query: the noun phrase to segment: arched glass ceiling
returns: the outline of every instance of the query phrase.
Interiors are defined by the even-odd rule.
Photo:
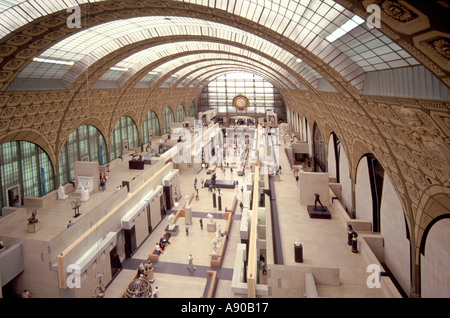
[[[294,84],[299,88],[303,88],[305,87],[298,79],[294,78],[292,74],[288,74],[289,77],[286,77],[281,74],[278,74],[263,64],[256,64],[244,58],[237,57],[231,60],[226,54],[202,54],[200,55],[196,55],[178,58],[170,61],[161,65],[153,71],[158,74],[149,74],[141,79],[141,84],[147,83],[148,86],[152,86],[158,80],[163,76],[170,73],[174,68],[177,69],[165,82],[167,87],[169,83],[175,83],[174,80],[183,79],[188,75],[197,77],[199,73],[196,72],[208,67],[215,69],[221,68],[227,65],[239,65],[242,67],[246,67],[254,72],[257,71],[261,74],[268,80],[280,87],[287,88],[294,88]]]
[[[370,30],[361,19],[332,0],[293,0],[289,1],[251,0],[233,1],[183,0],[185,4],[193,3],[226,11],[264,26],[297,43],[303,48],[315,54],[322,59],[358,88],[362,86],[362,72],[420,64],[406,52],[375,28]],[[3,2],[0,8],[0,22],[4,27],[0,33],[1,37],[35,19],[55,12],[67,9],[68,4],[62,0],[12,1]],[[135,19],[128,19],[106,23],[109,29],[100,34],[96,34],[96,42],[105,41],[104,48],[109,45],[121,47],[128,43],[111,41],[110,34],[116,34],[136,26],[128,24]],[[76,46],[83,47],[82,43],[87,43],[87,39],[70,46],[67,42],[57,53],[53,51],[53,56],[69,57],[70,53]],[[135,33],[127,33],[128,40],[135,41],[136,32],[151,33],[149,26],[143,28],[140,26]],[[170,28],[166,28],[170,36],[179,32],[173,24],[174,18],[164,23],[172,23]],[[69,5],[98,2],[94,0],[74,0]],[[216,35],[224,32],[229,27],[219,24],[218,29],[215,25]],[[183,26],[183,31],[191,34],[195,27],[190,28],[187,24]],[[201,26],[211,26],[211,22],[199,20]],[[57,71],[46,69],[47,76]],[[255,36],[249,36],[250,40],[256,40]],[[343,54],[347,59],[337,58]],[[36,71],[42,76],[45,72]],[[90,58],[97,59],[94,54]],[[193,20],[189,19],[191,26]],[[354,25],[349,27],[349,22]],[[237,29],[232,29],[235,34]]]
[[[170,43],[160,45],[143,50],[130,56],[116,65],[117,69],[109,70],[102,76],[101,80],[119,80],[122,84],[133,75],[140,70],[155,62],[161,58],[184,52],[191,52],[196,55],[190,58],[190,60],[184,59],[181,63],[187,63],[191,61],[200,60],[206,58],[243,59],[247,56],[246,61],[250,63],[259,64],[258,67],[268,69],[270,68],[289,78],[299,87],[304,85],[297,78],[293,78],[293,74],[289,72],[278,64],[258,54],[234,46],[220,43],[187,41],[186,42]],[[317,79],[322,77],[316,72],[312,72],[312,68],[307,68],[305,63],[301,63],[297,62],[295,56],[290,55],[290,60],[286,65],[309,82],[312,86],[317,87]],[[148,82],[152,78],[156,79],[166,74],[176,67],[180,66],[180,63],[173,64],[178,59],[174,59],[172,62],[165,63],[164,69],[160,66],[152,70],[151,74],[146,76],[144,80]],[[208,58],[201,51],[219,52],[223,53],[208,53]],[[118,69],[127,70],[121,73]]]
[[[257,36],[241,30],[217,23],[205,21],[199,19],[179,17],[165,17],[155,16],[153,17],[142,17],[115,21],[102,24],[77,33],[61,41],[41,54],[38,58],[74,62],[74,66],[59,64],[53,64],[33,62],[22,71],[19,77],[28,78],[63,79],[70,83],[83,71],[97,60],[122,47],[136,42],[160,36],[187,35],[195,35],[207,37],[213,37],[246,45],[270,55],[286,65],[297,65],[296,70],[310,81],[311,74],[304,74],[307,67],[311,70],[312,68],[295,62],[298,58],[285,50]],[[138,53],[115,65],[131,69],[130,75],[146,65],[142,62],[140,67],[136,65],[139,60],[144,60],[149,63],[166,56],[172,52],[179,52],[183,50],[182,43],[175,42],[153,47]],[[191,47],[200,50],[207,50],[213,45],[206,42],[197,42]],[[246,55],[250,54],[255,55],[243,49],[234,48],[234,50]],[[105,78],[118,76],[113,69],[109,74],[105,74]],[[166,48],[167,52],[160,52],[161,47]],[[316,72],[313,77],[321,76]]]
[[[248,69],[249,72],[261,74],[260,75],[275,86],[283,88],[294,88],[291,78],[286,78],[279,76],[275,73],[267,70],[263,67],[255,66],[250,64],[244,60],[243,61],[235,60],[217,59],[213,60],[209,59],[206,61],[201,61],[183,69],[179,73],[178,71],[175,77],[168,78],[165,83],[165,87],[175,84],[174,79],[184,79],[189,74],[201,80],[205,79],[209,76],[206,76],[201,73],[209,70],[212,71],[227,69],[232,67],[237,68],[239,67]],[[305,89],[304,85],[297,81],[297,89]]]

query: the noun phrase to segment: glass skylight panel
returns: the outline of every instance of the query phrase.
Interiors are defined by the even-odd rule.
[[[349,20],[340,27],[337,29],[326,38],[328,41],[332,42],[336,40],[342,36],[355,28],[359,25],[363,23],[364,21],[363,19],[356,15],[351,19]]]

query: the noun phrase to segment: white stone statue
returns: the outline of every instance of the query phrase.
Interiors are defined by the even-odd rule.
[[[214,220],[213,219],[213,215],[210,213],[208,213],[207,218],[209,219],[209,223],[212,224],[213,224]]]
[[[213,254],[217,254],[218,253],[217,250],[217,245],[218,243],[216,239],[214,239],[210,242],[213,244]]]
[[[81,193],[81,189],[84,188],[88,190],[90,192],[88,193],[94,192],[93,179],[93,177],[77,176],[77,188],[74,193],[76,194]]]
[[[294,246],[300,246],[301,244],[299,238],[297,238],[294,244],[296,245]]]
[[[222,235],[221,231],[221,227],[220,223],[217,227],[216,234],[216,238],[218,246],[219,247],[221,246],[221,242],[223,238]]]
[[[82,186],[81,185],[81,189],[80,194],[81,192],[81,197],[80,201],[84,202],[89,200],[89,190],[88,190]]]
[[[174,221],[175,214],[173,213],[169,215],[168,219],[169,223],[169,227],[168,228],[169,230],[173,230],[175,226]]]
[[[63,186],[61,184],[58,189],[57,195],[58,200],[64,200],[68,198],[68,195],[65,194],[65,191]]]

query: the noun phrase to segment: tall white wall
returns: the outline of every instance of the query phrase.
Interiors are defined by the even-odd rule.
[[[335,178],[337,177],[336,170],[336,163],[334,145],[333,137],[334,136],[330,135],[328,143],[328,155],[327,166],[330,179],[331,178]]]
[[[406,236],[406,226],[403,209],[400,200],[390,179],[386,173],[384,177],[380,215],[381,213],[381,233],[384,239],[384,260],[389,269],[394,275],[396,279],[402,287],[404,291],[408,294],[410,289],[410,243]]]
[[[357,169],[356,177],[355,192],[355,207],[356,219],[369,220],[373,223],[373,202],[372,198],[370,182],[367,157],[363,157],[359,162]]]
[[[421,298],[450,298],[450,272],[449,268],[450,260],[450,250],[449,246],[450,238],[450,219],[446,218],[441,220],[434,224],[427,235],[425,247],[425,255],[421,255]]]
[[[340,155],[339,163],[340,173],[340,182],[342,189],[342,202],[344,206],[348,208],[348,211],[351,211],[353,207],[352,196],[352,184],[350,170],[349,162],[345,152],[341,148]]]

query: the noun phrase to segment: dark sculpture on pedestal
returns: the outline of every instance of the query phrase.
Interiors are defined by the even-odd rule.
[[[325,211],[326,209],[322,204],[320,200],[320,195],[318,194],[314,194],[315,196],[314,210],[319,211]],[[320,207],[317,207],[317,204],[320,204]]]
[[[320,200],[320,195],[316,193],[315,195],[314,193],[315,198],[314,205],[308,205],[307,208],[308,213],[311,218],[331,219],[331,215],[330,212],[327,207],[322,204]]]
[[[354,229],[353,231],[352,225],[349,224],[348,227],[348,239],[347,243],[348,245],[352,245],[352,240]]]
[[[357,240],[358,234],[354,231],[353,230],[352,237],[352,250],[350,250],[354,253],[358,253],[357,246]]]
[[[30,218],[28,218],[28,224],[33,224],[38,223],[38,219],[36,218],[37,210],[33,210],[32,214]]]

